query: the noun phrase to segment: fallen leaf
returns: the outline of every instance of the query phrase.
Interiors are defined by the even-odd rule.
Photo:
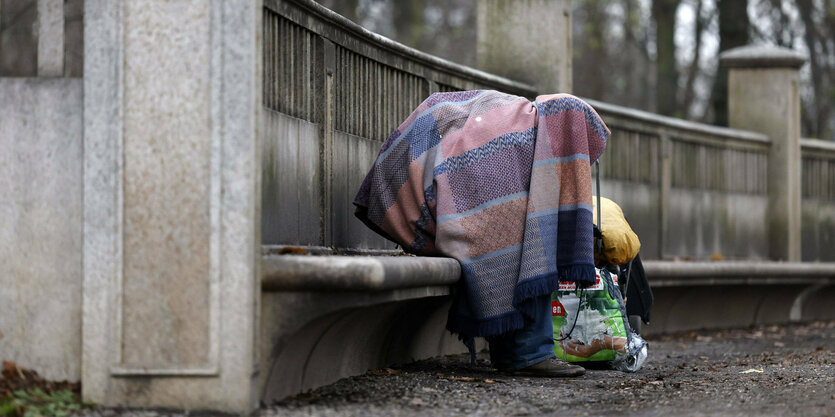
[[[762,368],[758,369],[753,368],[743,371],[739,372],[742,374],[759,373],[763,373],[764,371],[764,369]]]
[[[298,247],[287,246],[280,249],[278,253],[279,255],[292,254],[307,254],[308,250],[304,248]]]

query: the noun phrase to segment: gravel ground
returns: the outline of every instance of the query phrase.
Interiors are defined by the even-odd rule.
[[[342,416],[365,415],[396,416],[429,415],[518,415],[598,415],[701,416],[772,415],[835,416],[835,321],[786,326],[761,327],[752,329],[687,333],[649,339],[649,357],[640,372],[629,374],[607,370],[589,370],[583,377],[568,379],[533,378],[508,376],[490,369],[486,354],[480,354],[477,366],[471,369],[467,355],[436,358],[396,368],[377,369],[360,376],[345,379],[258,410],[257,416]],[[100,410],[91,414],[100,416],[125,415],[140,417],[187,415],[169,412]]]

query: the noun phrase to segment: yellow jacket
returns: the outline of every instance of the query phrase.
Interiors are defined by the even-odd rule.
[[[630,261],[638,254],[641,245],[639,239],[625,219],[621,208],[611,200],[601,197],[601,210],[602,222],[600,226],[603,238],[603,253],[598,253],[597,242],[595,242],[595,264],[600,265],[605,264],[622,265]],[[597,214],[597,197],[593,195],[594,208],[593,213],[594,223],[598,225]]]

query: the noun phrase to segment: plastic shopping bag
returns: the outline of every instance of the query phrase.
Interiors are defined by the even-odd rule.
[[[609,271],[605,269],[598,269],[596,284],[584,289],[577,289],[574,283],[560,283],[559,291],[552,293],[552,317],[554,332],[554,350],[558,358],[571,362],[602,362],[615,369],[627,372],[635,372],[641,367],[647,356],[647,344],[629,325],[622,296]]]

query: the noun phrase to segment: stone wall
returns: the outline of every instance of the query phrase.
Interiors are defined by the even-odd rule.
[[[81,77],[83,72],[83,8],[84,0],[0,0],[0,77],[23,77],[46,76]]]
[[[16,361],[20,366],[34,369],[47,378],[79,381],[81,368],[82,248],[82,85],[81,79],[0,78],[0,197],[0,321],[0,359]]]

